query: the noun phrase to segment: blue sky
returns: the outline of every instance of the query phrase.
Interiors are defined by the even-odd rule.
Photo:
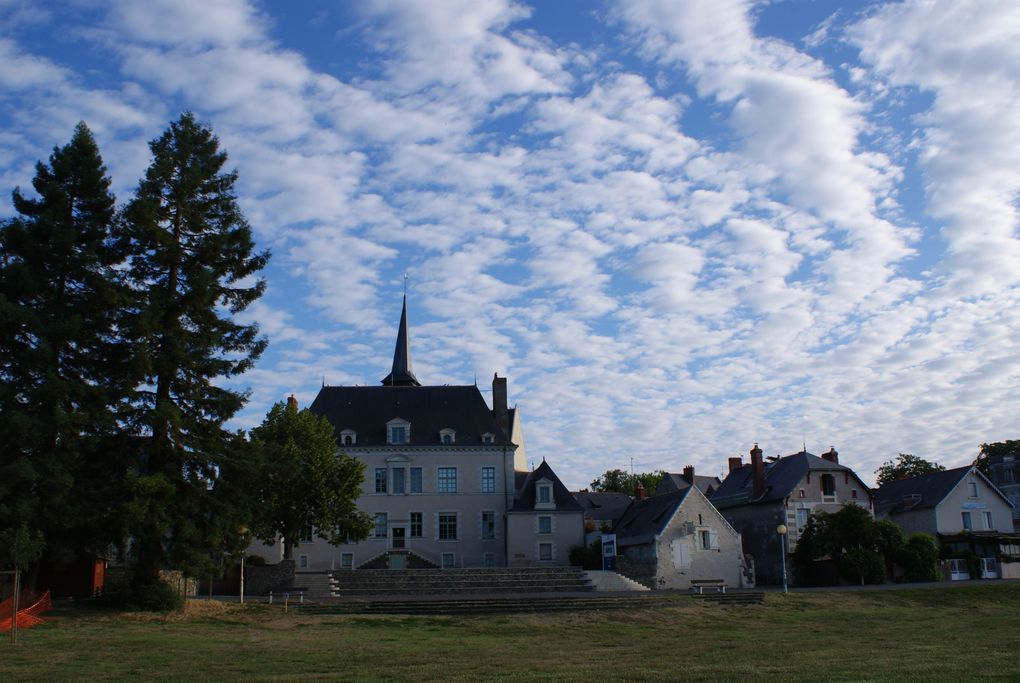
[[[147,143],[186,109],[214,127],[239,174],[238,196],[261,246],[273,250],[266,296],[243,316],[265,332],[271,345],[256,369],[240,380],[252,398],[233,426],[252,428],[274,402],[293,392],[306,405],[322,384],[375,384],[388,372],[406,272],[415,371],[426,384],[489,384],[494,371],[509,377],[510,398],[521,407],[530,460],[548,459],[567,484],[579,488],[610,467],[721,472],[727,459],[760,443],[767,455],[835,448],[869,482],[880,463],[905,451],[952,466],[970,462],[981,442],[1020,437],[1020,243],[1017,210],[1020,168],[1020,4],[1013,1],[877,3],[632,0],[618,2],[473,0],[282,3],[235,0],[84,0],[55,3],[0,0],[0,189],[29,188],[35,162],[68,140],[78,119],[93,128],[123,204],[149,162]]]

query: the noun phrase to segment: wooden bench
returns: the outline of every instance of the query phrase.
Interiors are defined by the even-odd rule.
[[[705,588],[715,589],[715,592],[725,594],[726,590],[725,580],[721,579],[697,579],[691,581],[690,590],[698,594],[703,594]]]

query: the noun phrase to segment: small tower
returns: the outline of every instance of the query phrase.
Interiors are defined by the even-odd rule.
[[[382,384],[388,386],[422,386],[412,371],[408,331],[407,326],[407,299],[405,294],[403,298],[403,304],[394,353],[391,372],[382,380]]]

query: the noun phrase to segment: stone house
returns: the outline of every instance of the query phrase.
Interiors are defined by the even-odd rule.
[[[837,451],[833,448],[819,457],[804,451],[787,456],[763,459],[762,451],[756,443],[750,452],[751,462],[746,464],[738,457],[729,458],[729,473],[710,500],[742,537],[744,552],[753,557],[757,584],[779,585],[782,581],[782,542],[777,530],[782,523],[787,529],[785,565],[789,573],[791,567],[790,558],[811,514],[816,511],[835,512],[845,505],[858,504],[874,514],[870,490],[851,468],[839,464]]]
[[[730,588],[751,586],[743,569],[743,551],[739,533],[734,529],[696,486],[689,486],[684,489],[633,501],[615,525],[618,551],[618,571],[655,589],[689,589],[693,580],[721,580]]]
[[[583,544],[583,509],[544,460],[533,472],[517,472],[518,484],[512,508],[507,511],[507,566],[524,566],[550,564],[555,565],[569,564],[569,549]]]

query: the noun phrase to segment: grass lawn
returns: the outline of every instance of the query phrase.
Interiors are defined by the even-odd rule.
[[[520,681],[684,680],[735,681],[968,681],[976,679],[1020,680],[1020,584],[1009,583],[940,590],[768,594],[764,606],[719,607],[680,597],[675,605],[634,612],[615,611],[529,615],[447,617],[310,616],[276,607],[193,602],[186,613],[165,616],[58,610],[49,624],[21,632],[17,647],[0,640],[0,681],[151,680],[198,681],[243,680]]]

